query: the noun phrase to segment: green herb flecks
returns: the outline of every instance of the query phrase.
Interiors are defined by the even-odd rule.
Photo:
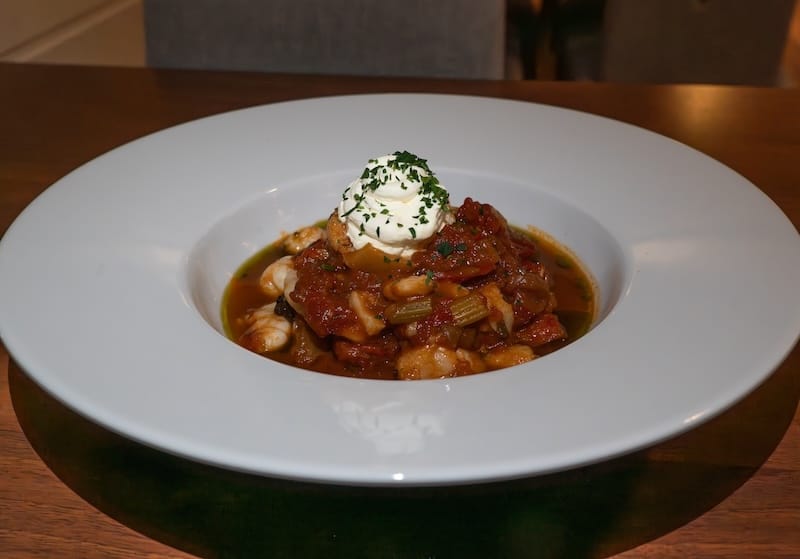
[[[466,243],[461,242],[454,245],[450,242],[445,240],[440,242],[436,245],[435,249],[441,256],[446,258],[455,252],[462,252],[466,251],[467,247]]]
[[[436,250],[441,256],[446,257],[450,255],[454,250],[453,245],[448,241],[444,241],[436,244]]]

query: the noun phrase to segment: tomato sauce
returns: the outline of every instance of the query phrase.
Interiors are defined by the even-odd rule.
[[[570,251],[540,232],[511,227],[492,206],[468,199],[455,211],[455,222],[445,227],[409,259],[371,255],[367,265],[348,266],[355,262],[323,240],[314,243],[293,258],[298,280],[291,295],[293,306],[303,308],[302,315],[293,316],[293,341],[284,348],[263,354],[270,359],[324,373],[378,379],[398,379],[398,356],[407,348],[437,345],[455,350],[459,348],[478,358],[510,346],[529,345],[537,357],[548,354],[574,341],[588,331],[594,318],[596,298],[593,281]],[[265,295],[258,282],[262,272],[273,262],[286,255],[280,242],[275,242],[244,263],[231,280],[223,300],[222,316],[228,337],[240,343],[249,326],[248,312],[275,300]],[[454,300],[466,302],[465,295],[477,293],[481,299],[499,297],[513,309],[513,322],[493,310],[486,317],[471,323],[459,324]],[[430,284],[429,294],[396,301],[386,299],[386,282],[416,276],[420,284]],[[353,308],[352,294],[356,290],[378,320],[389,323],[378,334],[364,336],[363,320]],[[395,324],[391,322],[393,312],[419,312],[410,302],[425,306],[424,316]],[[451,372],[448,377],[504,367],[488,358],[481,366]]]

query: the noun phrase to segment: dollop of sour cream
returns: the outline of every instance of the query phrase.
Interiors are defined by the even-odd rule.
[[[426,160],[406,151],[398,152],[369,160],[361,176],[345,188],[338,209],[339,219],[346,224],[348,236],[356,250],[362,248],[368,244],[390,255],[408,257],[416,251],[418,246],[431,237],[453,219],[449,203],[449,193],[444,189],[428,166]]]

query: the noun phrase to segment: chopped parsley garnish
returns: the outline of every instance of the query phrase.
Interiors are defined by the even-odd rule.
[[[455,245],[448,241],[441,241],[436,245],[435,249],[441,256],[446,257],[450,255],[454,252],[463,252],[467,249],[467,245],[462,242]]]
[[[441,256],[446,257],[453,253],[454,247],[449,241],[444,241],[436,245],[436,250]]]
[[[441,256],[446,257],[450,255],[454,251],[453,247],[451,243],[447,241],[444,241],[436,245],[436,250]]]

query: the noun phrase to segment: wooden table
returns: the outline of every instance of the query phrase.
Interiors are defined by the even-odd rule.
[[[454,489],[374,490],[317,486],[241,475],[182,460],[130,442],[83,419],[40,390],[0,349],[0,557],[323,557],[607,557],[800,557],[800,350],[796,349],[770,379],[734,408],[692,432],[642,452],[590,467],[535,479]],[[0,65],[0,232],[4,232],[22,209],[51,183],[88,160],[127,141],[174,124],[229,109],[296,98],[367,92],[444,92],[513,98],[571,107],[637,124],[698,148],[743,174],[770,195],[798,226],[800,216],[800,90],[702,86],[648,86],[558,83],[449,81],[287,76],[124,69]]]

